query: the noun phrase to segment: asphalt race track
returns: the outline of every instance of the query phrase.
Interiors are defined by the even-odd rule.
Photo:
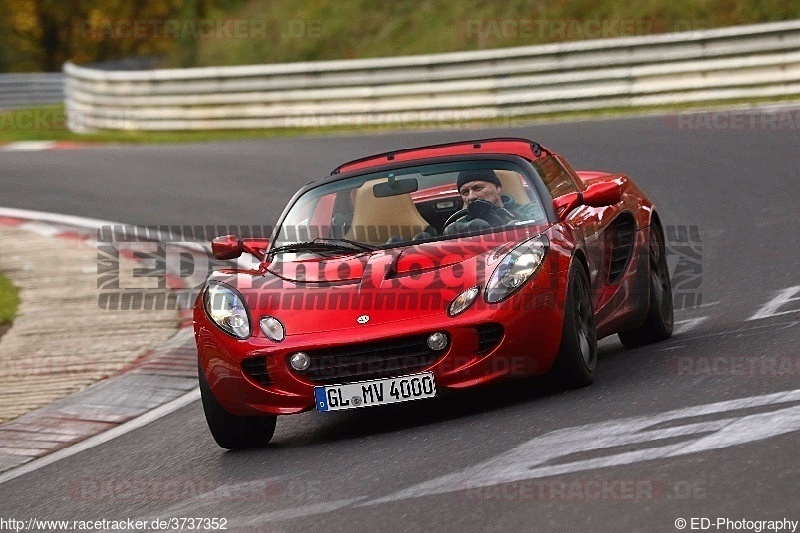
[[[531,380],[394,407],[325,414],[311,412],[279,419],[274,441],[267,449],[226,454],[213,443],[199,401],[126,435],[0,485],[0,516],[78,520],[219,517],[234,531],[677,531],[675,520],[709,518],[715,532],[718,517],[733,520],[800,520],[800,272],[800,237],[797,228],[800,133],[795,129],[681,127],[674,117],[649,117],[486,130],[464,130],[248,141],[199,145],[107,147],[35,153],[0,153],[0,205],[142,224],[272,224],[299,185],[323,176],[343,160],[400,147],[492,136],[526,136],[565,155],[575,168],[623,171],[634,177],[659,208],[665,225],[674,226],[672,269],[679,270],[681,236],[689,236],[701,267],[693,270],[701,305],[676,312],[677,334],[667,342],[634,350],[624,349],[614,338],[603,341],[595,385],[569,393],[550,389],[545,380]],[[42,259],[58,267],[58,259],[42,251]],[[688,290],[685,274],[674,289]]]

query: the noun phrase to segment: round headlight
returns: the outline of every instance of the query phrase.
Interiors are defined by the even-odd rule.
[[[218,327],[230,335],[239,339],[244,339],[250,337],[250,320],[246,305],[240,294],[233,288],[217,282],[207,284],[204,294],[204,307],[207,314]]]
[[[452,300],[448,307],[448,316],[455,317],[470,307],[475,300],[479,293],[479,286],[474,286],[462,292]]]
[[[281,321],[274,317],[270,316],[262,316],[259,322],[260,327],[265,336],[275,342],[281,342],[285,337],[285,329]]]
[[[549,242],[546,236],[540,235],[529,240],[517,246],[503,258],[492,274],[487,284],[484,296],[487,303],[497,303],[509,297],[534,275],[543,262],[549,247]]]

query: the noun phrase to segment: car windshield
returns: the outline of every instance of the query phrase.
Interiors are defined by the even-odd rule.
[[[535,189],[525,176],[525,170],[509,160],[472,160],[422,165],[350,177],[312,188],[296,200],[286,215],[271,248],[271,254],[288,253],[359,253],[370,249],[385,248],[426,241],[450,239],[471,233],[492,231],[496,228],[545,222],[546,215]],[[485,188],[496,195],[488,196],[482,212],[476,211],[472,205],[467,211],[456,184],[460,176],[469,176],[473,182],[481,178],[493,183]]]

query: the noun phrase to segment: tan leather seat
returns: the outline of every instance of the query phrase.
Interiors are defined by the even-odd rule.
[[[510,196],[518,205],[525,205],[531,203],[531,200],[522,183],[522,178],[517,172],[508,170],[496,170],[495,172],[502,184],[502,189],[501,194]]]
[[[366,182],[356,190],[354,201],[354,211],[351,225],[345,234],[345,238],[373,245],[384,245],[391,237],[398,237],[407,242],[412,240],[415,235],[425,230],[429,225],[416,208],[409,194],[376,198],[373,192],[373,186],[378,183],[384,183],[386,179],[382,178]]]

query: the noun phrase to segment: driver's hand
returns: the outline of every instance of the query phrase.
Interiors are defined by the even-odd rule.
[[[490,226],[497,227],[503,226],[514,218],[506,209],[497,207],[485,200],[481,199],[475,199],[466,207],[471,220],[481,220],[486,221]]]
[[[474,200],[467,205],[467,209],[470,219],[474,220],[477,219],[482,219],[488,222],[491,215],[495,211],[495,206],[491,203],[483,199],[478,198]]]

